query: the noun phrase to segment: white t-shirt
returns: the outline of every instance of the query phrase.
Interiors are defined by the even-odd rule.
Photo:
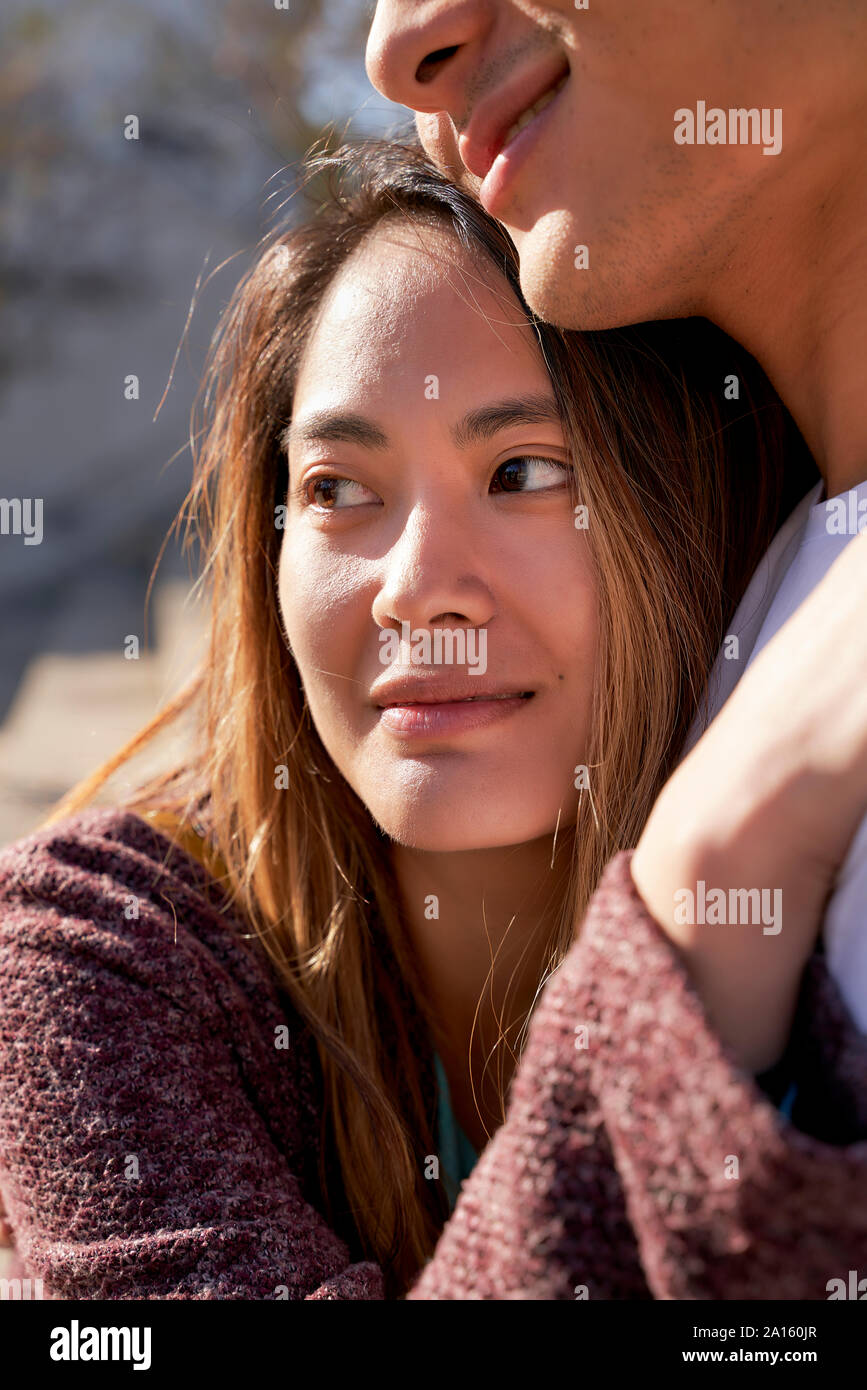
[[[709,718],[715,717],[752,661],[812,591],[859,530],[867,529],[867,481],[834,498],[823,501],[824,485],[820,482],[798,505],[776,535],[756,571],[730,625],[708,682]],[[823,933],[827,964],[859,1029],[867,1034],[867,817],[858,830],[837,879],[824,922]],[[683,756],[694,746],[706,726],[696,718],[688,736]]]

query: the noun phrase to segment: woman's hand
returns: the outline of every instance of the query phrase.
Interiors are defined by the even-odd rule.
[[[651,913],[679,947],[713,1025],[744,1068],[759,1073],[779,1060],[790,1032],[802,971],[815,944],[834,879],[867,806],[867,532],[853,539],[820,584],[759,655],[708,730],[663,789],[632,859],[632,877]],[[742,890],[765,889],[763,919],[756,911],[761,899]],[[704,901],[706,921],[692,921]],[[712,888],[725,894],[710,899]]]

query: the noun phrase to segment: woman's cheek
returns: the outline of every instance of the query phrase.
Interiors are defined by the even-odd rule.
[[[327,631],[327,621],[323,612],[327,608],[321,588],[320,571],[316,548],[287,532],[281,554],[278,581],[279,597],[282,616],[291,651],[306,685],[308,674],[314,662],[319,662],[322,654],[317,652]]]
[[[319,682],[329,689],[335,682],[323,674],[322,667],[338,676],[356,674],[352,667],[357,662],[365,628],[365,613],[370,621],[369,604],[365,605],[358,569],[353,557],[341,557],[328,547],[303,539],[294,542],[288,537],[281,556],[278,580],[280,604],[289,644],[305,684]]]

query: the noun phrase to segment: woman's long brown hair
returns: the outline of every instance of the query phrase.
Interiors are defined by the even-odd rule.
[[[818,476],[795,428],[755,361],[705,320],[693,319],[584,335],[535,322],[521,299],[516,252],[507,234],[478,204],[441,177],[416,146],[372,141],[311,159],[306,177],[326,175],[331,189],[309,223],[272,228],[253,267],[238,284],[214,336],[193,418],[194,482],[177,522],[202,543],[211,607],[209,647],[187,688],[122,750],[57,805],[49,824],[85,806],[113,772],[183,714],[193,718],[198,739],[187,760],[123,798],[129,809],[164,808],[185,824],[202,819],[232,907],[260,939],[287,994],[311,1031],[321,1072],[323,1123],[319,1179],[326,1212],[363,1255],[382,1264],[390,1294],[402,1294],[432,1250],[448,1212],[440,1185],[425,1178],[425,1158],[435,1152],[430,1076],[408,1024],[407,993],[424,1009],[402,927],[386,839],[328,756],[306,711],[302,685],[284,636],[276,590],[282,533],[274,523],[287,491],[287,459],[277,439],[292,417],[294,383],[317,310],[334,275],[367,235],[388,220],[439,225],[474,255],[487,278],[498,271],[509,304],[513,293],[534,327],[559,402],[572,457],[575,500],[586,506],[600,598],[602,639],[590,746],[583,755],[592,772],[574,827],[568,899],[550,943],[550,970],[562,961],[601,871],[614,853],[634,845],[660,788],[674,764],[730,616],[782,516]],[[288,789],[274,785],[279,766],[288,768]]]

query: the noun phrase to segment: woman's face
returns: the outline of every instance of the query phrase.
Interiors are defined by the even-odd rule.
[[[577,810],[575,766],[584,762],[597,651],[597,597],[586,531],[576,528],[567,477],[565,440],[537,342],[513,294],[494,269],[482,271],[446,230],[399,228],[392,224],[373,233],[345,264],[326,296],[300,365],[288,449],[290,478],[279,574],[279,593],[285,628],[317,732],[333,761],[387,835],[402,844],[430,851],[469,850],[522,843],[566,826]]]

